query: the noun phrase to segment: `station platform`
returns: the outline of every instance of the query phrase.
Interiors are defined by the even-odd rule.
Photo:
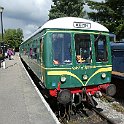
[[[5,60],[6,66],[6,68],[5,69],[1,67],[0,70],[0,124],[60,124],[54,113],[52,111],[49,106],[46,102],[43,97],[39,92],[37,88],[31,79],[20,60],[18,53],[16,53],[12,60],[8,60],[8,59]]]

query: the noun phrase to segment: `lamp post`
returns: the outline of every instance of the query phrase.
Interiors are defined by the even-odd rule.
[[[4,43],[3,30],[3,23],[2,16],[4,8],[0,6],[0,10],[1,18],[1,27],[2,39],[3,52],[3,67],[5,70],[5,50]]]

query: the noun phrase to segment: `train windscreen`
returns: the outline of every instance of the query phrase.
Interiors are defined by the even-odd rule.
[[[97,35],[95,35],[95,49],[96,61],[99,62],[104,62],[108,61],[108,54],[107,50],[108,52],[107,47],[106,36],[99,34]]]
[[[56,64],[62,65],[65,64],[71,64],[72,59],[71,50],[71,35],[68,33],[53,33],[52,36],[52,41],[53,55],[53,63]]]

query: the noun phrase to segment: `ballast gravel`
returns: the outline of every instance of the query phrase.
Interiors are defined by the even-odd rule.
[[[99,98],[94,98],[97,102],[99,104],[95,107],[100,108],[102,109],[101,113],[102,113],[106,116],[112,120],[117,124],[124,124],[124,111],[119,111],[119,113],[116,109],[116,108],[113,107],[113,104],[117,104],[117,106],[121,106],[119,107],[124,109],[124,107],[123,107],[117,102],[116,101],[112,102],[107,102],[103,100],[102,100]]]

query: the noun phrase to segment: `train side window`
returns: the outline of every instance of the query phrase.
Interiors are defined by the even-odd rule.
[[[37,48],[33,48],[33,59],[37,59]]]
[[[23,53],[25,56],[27,54],[27,50],[28,49],[24,48]]]
[[[91,63],[91,45],[90,34],[75,34],[75,43],[76,57],[77,63]]]
[[[98,35],[93,35],[95,36],[95,40],[94,44],[95,42],[94,46],[95,44],[95,49],[96,61],[99,62],[104,62],[108,61],[108,54],[107,50],[108,52],[107,47],[106,36],[100,34]]]
[[[33,56],[33,49],[31,47],[29,53],[30,58],[34,57]]]

